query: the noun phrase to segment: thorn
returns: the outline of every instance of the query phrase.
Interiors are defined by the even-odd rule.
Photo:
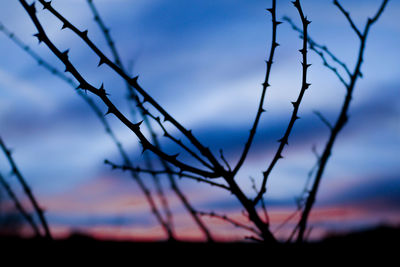
[[[303,48],[301,49],[298,50],[298,51],[303,54],[307,53],[307,49]]]
[[[76,90],[83,89],[84,89],[85,86],[81,83],[76,87]]]
[[[140,126],[143,122],[143,120],[135,124],[132,125],[135,127],[140,128]]]
[[[39,45],[43,40],[42,35],[40,32],[33,35],[34,36],[38,38]]]
[[[169,115],[165,115],[164,118],[164,122],[168,121],[169,120],[170,122],[170,118]]]
[[[311,66],[313,64],[304,64],[302,61],[301,65],[302,63],[303,67],[307,68]]]
[[[137,84],[137,83],[139,76],[136,76],[132,78],[131,81],[132,83]]]
[[[308,89],[311,84],[309,83],[305,83],[304,88],[304,89]]]
[[[50,9],[51,7],[51,1],[45,2],[47,1],[43,1],[42,6],[43,4],[43,10],[46,9]]]
[[[105,116],[109,114],[114,113],[113,109],[110,107],[109,107],[107,111],[104,116]]]
[[[294,108],[298,107],[298,102],[292,101],[294,102],[291,102]]]
[[[288,145],[288,140],[284,137],[282,137],[282,138],[277,141],[277,142],[281,143],[284,142],[284,144]]]
[[[107,95],[106,91],[105,90],[103,82],[98,90],[100,92],[98,93],[104,96]]]
[[[308,17],[305,17],[304,22],[306,25],[307,26],[312,22],[306,18]]]
[[[83,37],[87,37],[88,35],[88,30],[84,30],[86,31],[81,32],[81,34]]]
[[[100,62],[99,60],[98,67],[99,67],[103,64],[105,63],[105,59],[102,57],[100,57]]]
[[[272,65],[273,63],[273,61],[265,60],[267,61],[265,61],[267,65]]]
[[[68,28],[67,24],[65,23],[64,23],[61,29],[62,30],[66,28]]]
[[[270,86],[271,85],[267,82],[263,82],[265,83],[262,83],[263,87],[265,87],[265,88]]]
[[[263,108],[261,108],[261,113],[263,113],[267,111]]]
[[[65,50],[63,53],[62,51],[62,56],[64,59],[68,59],[68,57],[69,49]]]
[[[70,72],[70,66],[66,66],[65,70],[63,71],[66,72]]]
[[[149,149],[147,146],[148,145],[145,145],[141,142],[140,142],[142,146],[142,153],[143,155],[145,151]]]
[[[274,42],[273,45],[275,48],[279,46],[280,46],[280,44],[276,42]]]
[[[179,153],[172,155],[168,156],[168,157],[173,159],[176,160],[176,159],[179,155]]]
[[[280,153],[278,156],[278,159],[284,158],[283,157]]]
[[[300,7],[300,4],[298,0],[294,0],[296,1],[292,1],[292,4],[296,7],[298,7],[296,8]]]
[[[273,8],[272,8],[267,8],[266,10],[270,12],[272,15],[274,10]]]
[[[300,119],[300,117],[298,116],[296,116],[295,119],[296,120]]]
[[[275,21],[275,25],[277,26],[283,23],[284,22],[279,21]]]
[[[36,12],[35,3],[34,1],[32,4],[28,6],[28,12],[32,13],[33,14],[37,13]]]

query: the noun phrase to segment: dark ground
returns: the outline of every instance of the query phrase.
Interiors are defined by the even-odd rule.
[[[58,255],[70,260],[75,257],[88,257],[101,258],[116,254],[120,256],[129,258],[133,261],[144,259],[148,261],[176,261],[180,262],[184,259],[189,259],[193,263],[199,261],[203,262],[208,260],[212,261],[216,260],[224,262],[233,262],[245,260],[260,260],[270,256],[285,255],[280,259],[290,261],[300,259],[297,257],[315,259],[323,255],[326,261],[335,261],[349,258],[366,260],[380,258],[380,266],[399,266],[400,258],[400,228],[382,226],[377,228],[343,235],[332,235],[319,242],[311,242],[300,245],[292,244],[281,244],[272,246],[256,243],[243,242],[233,243],[217,243],[213,244],[205,243],[179,242],[122,242],[98,240],[82,235],[73,235],[67,239],[52,241],[46,241],[38,239],[23,239],[15,237],[0,237],[0,260],[4,255],[9,256],[16,252],[20,255],[33,254],[37,256]],[[389,259],[394,259],[395,261],[390,260],[391,264],[381,264]]]

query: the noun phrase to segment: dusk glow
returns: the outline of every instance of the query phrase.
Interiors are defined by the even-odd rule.
[[[265,60],[268,56],[271,42],[271,15],[264,10],[272,4],[270,0],[235,1],[225,0],[180,1],[139,0],[135,1],[112,0],[95,0],[95,4],[110,32],[124,64],[132,76],[139,75],[140,85],[173,116],[189,130],[220,159],[220,148],[231,166],[237,164],[256,114],[265,74]],[[165,240],[167,236],[153,214],[143,193],[127,171],[113,170],[103,162],[107,159],[118,164],[124,163],[116,147],[95,114],[70,85],[44,68],[2,32],[0,33],[0,136],[10,149],[19,168],[42,206],[54,237],[61,238],[75,232],[88,234],[98,238],[124,240]],[[308,224],[312,229],[309,238],[316,241],[331,232],[347,232],[385,224],[400,226],[400,104],[400,29],[398,21],[400,1],[390,1],[379,20],[371,27],[361,70],[363,77],[357,81],[349,112],[349,120],[338,136],[326,168]],[[309,172],[317,162],[315,152],[321,153],[329,136],[329,129],[313,112],[318,111],[334,124],[347,91],[332,71],[324,67],[320,57],[309,49],[308,60],[311,64],[307,80],[312,84],[306,91],[299,110],[299,115],[282,155],[268,179],[265,201],[269,214],[271,232],[279,239],[286,240],[300,218],[299,213],[282,225],[296,210],[296,199],[302,194]],[[277,41],[280,45],[276,50],[262,116],[253,144],[243,166],[235,177],[246,195],[256,197],[251,178],[260,187],[264,172],[270,164],[291,116],[293,108],[291,101],[295,101],[301,87],[301,55],[302,39],[285,21],[277,30]],[[135,123],[141,121],[139,114],[130,114],[124,81],[104,64],[97,68],[100,59],[69,29],[60,30],[63,24],[36,2],[38,16],[49,37],[61,51],[69,49],[69,59],[91,84],[99,88],[103,84],[115,105]],[[327,46],[353,70],[358,54],[359,40],[340,11],[329,1],[303,0],[302,4],[305,15],[312,21],[308,32],[314,41]],[[176,180],[195,210],[226,215],[238,222],[253,227],[236,197],[220,188],[183,178]],[[45,60],[61,71],[65,68],[43,43],[39,45],[34,35],[37,31],[19,1],[6,0],[0,11],[0,23]],[[53,0],[51,5],[81,30],[88,29],[88,37],[111,59],[111,52],[86,2]],[[205,237],[172,190],[166,176],[159,176],[173,216],[174,231],[178,239],[204,241]],[[137,137],[110,113],[106,118],[135,166],[146,167]],[[201,216],[212,236],[221,241],[242,240],[253,233],[236,227],[221,219]],[[358,27],[362,28],[368,18],[375,14],[382,0],[348,1],[342,3],[351,14]],[[162,129],[152,120],[153,127],[160,138],[161,146],[169,155],[180,153],[178,159],[197,167],[203,166],[163,135]],[[15,190],[28,211],[33,211],[14,177],[9,175],[11,169],[4,154],[0,152],[0,172]],[[300,28],[301,24],[297,11],[289,1],[277,1],[277,20],[288,15]],[[16,211],[12,202],[0,187],[0,218]],[[140,174],[163,214],[162,205],[151,176],[147,174]],[[151,151],[146,151],[156,170],[163,168]],[[167,130],[178,138],[186,140],[171,124],[165,123]],[[107,108],[99,99],[87,92],[105,115]],[[22,235],[31,236],[33,231],[24,222],[21,228]],[[155,114],[155,109],[146,102],[145,107]],[[226,185],[222,178],[211,180]]]

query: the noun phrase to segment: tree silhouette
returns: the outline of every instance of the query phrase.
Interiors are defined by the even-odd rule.
[[[44,9],[62,23],[62,29],[68,29],[80,39],[100,60],[95,63],[99,66],[106,65],[125,82],[130,109],[128,115],[111,100],[110,96],[112,89],[102,84],[98,88],[91,83],[82,70],[79,70],[69,57],[70,50],[61,51],[48,34],[43,23],[39,20],[36,2],[30,4],[24,0],[18,0],[38,31],[33,35],[52,52],[65,67],[65,73],[59,71],[36,54],[32,49],[17,38],[4,25],[0,25],[0,29],[43,66],[75,88],[82,99],[90,106],[102,123],[106,132],[114,142],[123,160],[120,164],[107,159],[104,161],[113,169],[120,169],[128,172],[144,194],[152,212],[170,240],[175,240],[173,225],[173,216],[159,179],[164,176],[168,179],[171,188],[208,241],[213,241],[210,231],[200,217],[207,216],[221,219],[237,227],[247,230],[254,234],[249,238],[271,244],[278,242],[271,230],[267,207],[264,202],[264,197],[267,191],[268,178],[283,155],[299,116],[304,98],[310,93],[311,83],[308,76],[310,66],[309,57],[309,50],[315,52],[322,60],[323,65],[332,71],[346,88],[346,94],[336,122],[331,124],[319,111],[314,112],[330,130],[330,134],[322,154],[318,156],[315,175],[310,189],[307,185],[298,210],[301,214],[299,221],[292,233],[290,240],[297,234],[297,242],[304,242],[308,218],[313,206],[324,171],[339,133],[347,122],[350,104],[357,81],[362,76],[361,69],[368,35],[371,27],[380,17],[389,1],[383,0],[378,10],[372,18],[368,18],[362,32],[355,24],[348,11],[336,0],[332,2],[345,17],[360,41],[356,64],[353,71],[327,47],[319,44],[310,37],[309,30],[310,21],[299,0],[292,2],[296,10],[300,27],[288,17],[284,17],[282,22],[277,19],[277,0],[272,0],[271,8],[267,9],[272,19],[272,26],[268,57],[266,61],[266,70],[256,113],[246,141],[237,161],[233,164],[226,159],[221,149],[218,156],[190,130],[177,120],[162,104],[155,100],[139,82],[139,77],[130,74],[117,50],[108,28],[97,10],[92,0],[87,0],[95,19],[103,34],[112,53],[113,58],[109,58],[92,40],[89,32],[78,28],[52,6],[51,1],[37,0]],[[270,162],[262,172],[261,182],[253,180],[254,197],[247,194],[238,182],[238,174],[247,160],[258,131],[268,93],[274,88],[270,78],[276,50],[279,46],[278,39],[278,26],[284,21],[288,22],[294,30],[301,34],[301,45],[299,49],[301,57],[301,74],[297,99],[291,102],[293,107],[289,120]],[[177,177],[190,179],[222,189],[235,196],[245,211],[246,215],[251,223],[247,225],[226,216],[212,212],[206,212],[195,209],[178,185]],[[142,149],[145,167],[134,164],[122,143],[116,136],[107,120],[110,115],[114,117],[137,137]],[[171,154],[162,148],[154,127],[158,128],[181,152],[190,155],[194,163],[185,160],[178,154]],[[160,201],[162,210],[157,206],[153,195],[141,178],[141,174],[150,174],[155,185],[157,197]],[[47,237],[50,237],[50,232],[40,209],[33,196],[28,194],[39,216]],[[155,167],[147,151],[156,155],[162,168]],[[106,114],[90,97],[93,96],[100,100],[107,108]],[[184,139],[177,138],[177,131]],[[15,176],[20,177],[18,170]],[[23,209],[17,209],[24,214]],[[30,223],[29,216],[25,216]],[[341,75],[343,71],[347,76]]]

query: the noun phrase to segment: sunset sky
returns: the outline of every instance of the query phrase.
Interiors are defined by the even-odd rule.
[[[125,65],[133,75],[139,75],[140,84],[179,121],[216,154],[221,148],[231,166],[236,163],[243,148],[256,113],[265,73],[265,61],[270,47],[271,29],[270,15],[264,10],[272,4],[267,0],[240,1],[224,0],[191,1],[177,0],[164,1],[158,0],[95,0],[96,4],[115,41]],[[78,231],[108,238],[165,239],[143,195],[127,173],[111,169],[103,163],[105,158],[120,164],[122,160],[115,146],[90,108],[69,85],[42,67],[5,35],[0,33],[0,135],[13,152],[16,162],[44,208],[53,233],[59,236]],[[400,1],[390,1],[381,18],[370,30],[362,68],[363,78],[358,80],[349,113],[350,120],[338,137],[324,175],[310,223],[312,227],[311,238],[319,238],[330,231],[347,231],[384,224],[400,225],[400,104],[400,27],[397,21],[400,13]],[[269,179],[266,197],[273,233],[296,208],[296,198],[301,194],[309,172],[316,160],[312,147],[321,152],[328,137],[329,130],[312,112],[319,111],[333,123],[337,118],[346,90],[331,71],[323,67],[321,59],[310,50],[308,80],[312,85],[305,95],[289,143]],[[280,45],[276,51],[263,116],[252,148],[245,164],[236,179],[248,195],[254,195],[250,177],[260,186],[262,174],[270,163],[292,112],[292,101],[296,100],[301,84],[301,38],[285,23],[278,27],[277,40]],[[38,15],[50,38],[60,50],[70,49],[69,58],[93,85],[99,86],[103,83],[116,105],[129,116],[124,82],[106,66],[97,67],[98,57],[69,30],[61,30],[62,24],[37,3]],[[359,41],[344,17],[331,1],[303,0],[303,11],[312,22],[309,28],[310,36],[316,41],[327,46],[353,70],[358,51]],[[218,188],[183,179],[178,182],[195,209],[225,214],[250,225],[235,197]],[[38,45],[33,24],[18,1],[6,0],[0,10],[0,22],[43,58],[62,71],[64,67],[45,45]],[[90,38],[108,55],[112,55],[85,0],[53,0],[52,5],[81,30],[88,29]],[[203,236],[170,188],[163,176],[162,181],[172,209],[176,234],[181,238],[202,240]],[[136,137],[111,115],[106,117],[136,165],[144,164]],[[380,0],[347,0],[342,3],[351,14],[357,26],[362,29],[368,17],[376,13]],[[213,235],[221,240],[243,239],[248,233],[219,220],[203,218]],[[299,25],[298,14],[290,1],[277,1],[277,15],[279,19],[286,15]],[[22,197],[14,176],[7,176],[11,169],[1,153],[0,171]],[[277,237],[285,238],[296,223],[296,218],[277,231]],[[11,204],[1,189],[0,212],[10,210]],[[165,139],[161,139],[164,150],[175,154],[181,150]],[[143,175],[146,184],[154,191],[154,186],[149,176]],[[182,154],[179,159],[190,163],[190,158]],[[94,98],[105,113],[106,107]],[[173,134],[180,135],[167,125]],[[154,125],[158,134],[163,132]]]

